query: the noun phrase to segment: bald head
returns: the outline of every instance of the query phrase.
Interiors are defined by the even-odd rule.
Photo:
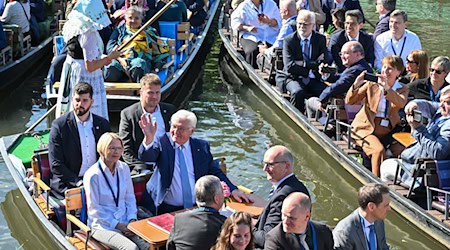
[[[264,170],[267,175],[267,179],[273,184],[275,184],[286,176],[291,174],[293,171],[293,156],[291,152],[286,147],[279,145],[272,147],[268,149],[264,155]]]
[[[341,51],[341,59],[344,66],[349,67],[353,65],[359,61],[360,60],[364,58],[364,49],[362,45],[357,41],[349,41],[342,46]]]
[[[287,233],[304,233],[306,230],[309,219],[310,219],[311,203],[309,196],[303,193],[299,192],[294,192],[287,196],[283,202],[281,211],[282,213],[283,230]]]
[[[295,0],[282,0],[280,1],[280,5],[279,7],[281,16],[283,20],[286,20],[291,17],[297,15],[296,3]]]

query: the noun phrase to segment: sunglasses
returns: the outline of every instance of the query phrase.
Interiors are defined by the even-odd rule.
[[[436,74],[440,74],[444,72],[443,70],[439,70],[431,68],[429,68],[430,72],[435,72]]]
[[[406,62],[410,64],[417,64],[417,62],[409,60],[410,59],[406,59]]]

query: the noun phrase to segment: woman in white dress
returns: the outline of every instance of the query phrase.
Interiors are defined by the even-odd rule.
[[[68,54],[62,70],[61,79],[61,84],[58,96],[56,115],[57,117],[71,110],[70,100],[71,100],[73,86],[80,82],[85,82],[91,84],[93,88],[93,96],[94,102],[91,108],[93,113],[108,119],[108,113],[106,95],[102,71],[102,67],[109,64],[113,59],[117,59],[120,55],[119,51],[114,50],[108,55],[103,55],[104,46],[98,31],[106,27],[111,24],[108,14],[101,0],[79,0],[68,16],[68,19],[63,28],[63,36],[68,49]]]

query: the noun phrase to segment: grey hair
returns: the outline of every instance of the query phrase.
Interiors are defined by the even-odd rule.
[[[449,85],[445,87],[441,90],[441,96],[444,95],[450,94],[450,85]]]
[[[450,70],[450,58],[446,56],[438,56],[432,61],[431,65],[436,65],[441,66],[444,71],[448,73]]]
[[[352,44],[351,49],[352,52],[360,52],[363,57],[365,56],[365,53],[364,48],[360,42],[356,41],[355,40]]]
[[[310,22],[315,24],[316,22],[316,17],[314,13],[315,12],[312,12],[308,10],[303,9],[298,12],[297,20],[299,20],[299,18],[303,17],[307,17]]]
[[[134,6],[131,6],[127,9],[125,13],[127,14],[130,13],[137,13],[139,16],[141,21],[143,20],[144,16],[144,12],[143,8],[142,8],[138,6],[132,5]]]
[[[197,120],[197,119],[196,115],[192,112],[182,109],[173,114],[171,118],[171,120],[172,124],[174,120],[178,118],[179,119],[185,119],[189,121],[189,127],[192,128],[196,128]]]
[[[395,10],[396,6],[396,0],[382,0],[380,1],[382,6],[389,12]]]
[[[198,179],[195,185],[195,190],[196,202],[198,206],[206,206],[210,205],[214,203],[214,197],[222,192],[223,192],[222,186],[219,178],[215,176],[211,175],[207,175]]]
[[[280,8],[281,10],[282,6],[291,13],[292,11],[292,13],[296,13],[297,12],[296,7],[296,1],[294,0],[281,0],[280,3]]]

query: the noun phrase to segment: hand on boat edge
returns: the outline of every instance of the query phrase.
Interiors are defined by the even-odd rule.
[[[250,196],[244,193],[237,189],[234,189],[231,194],[234,199],[238,202],[242,203],[243,202],[249,203],[253,203],[254,201]]]

